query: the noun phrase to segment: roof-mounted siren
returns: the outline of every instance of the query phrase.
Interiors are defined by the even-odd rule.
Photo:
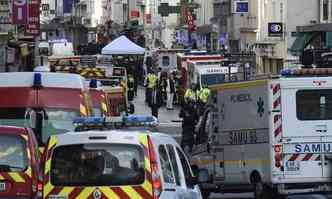
[[[39,89],[42,88],[42,77],[41,73],[34,73],[33,82],[33,86],[35,89]]]
[[[281,71],[281,76],[286,77],[304,77],[321,76],[331,76],[332,74],[332,68],[303,68],[299,69],[285,69]]]
[[[90,88],[98,88],[98,81],[95,79],[91,79],[89,85]]]

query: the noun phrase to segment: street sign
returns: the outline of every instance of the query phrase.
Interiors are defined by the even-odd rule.
[[[28,4],[27,0],[13,0],[13,12],[12,10],[13,15],[12,20],[13,18],[13,24],[19,24],[23,25],[27,24],[28,10]],[[39,11],[39,8],[38,9]]]
[[[28,9],[28,24],[26,29],[26,33],[36,36],[39,35],[40,31],[40,1],[38,0],[30,0],[29,2]]]
[[[179,6],[169,6],[169,4],[167,3],[160,3],[160,6],[158,6],[158,12],[162,17],[166,17],[170,15],[168,14],[175,13],[180,13],[181,7]]]
[[[234,13],[248,13],[249,9],[249,2],[246,0],[234,0]]]
[[[271,37],[282,37],[283,35],[283,23],[276,23],[272,22],[274,23],[268,23],[268,36]]]

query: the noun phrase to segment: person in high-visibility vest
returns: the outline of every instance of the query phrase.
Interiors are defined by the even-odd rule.
[[[185,103],[192,102],[196,102],[197,100],[196,84],[193,83],[190,88],[187,89],[184,96]]]
[[[206,104],[208,103],[208,100],[211,92],[209,88],[205,86],[206,87],[204,87],[199,91],[198,100],[198,107],[200,115],[202,115],[204,113]]]
[[[199,97],[200,103],[201,101],[204,105],[207,104],[211,91],[210,90],[208,87],[204,87],[199,93]]]
[[[147,76],[145,86],[146,84],[146,101],[149,105],[152,95],[151,97],[152,93],[152,90],[157,86],[158,82],[158,78],[155,72],[151,72],[153,73],[149,73]]]
[[[128,74],[128,80],[127,84],[128,90],[128,101],[133,101],[135,93],[135,81],[132,74]]]

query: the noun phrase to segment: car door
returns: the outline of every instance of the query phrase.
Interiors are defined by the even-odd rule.
[[[181,187],[177,187],[177,191],[180,196],[180,198],[187,199],[201,199],[201,193],[199,188],[198,185],[193,184],[192,180],[193,178],[193,174],[191,170],[191,168],[185,155],[183,151],[177,146],[176,145],[177,161],[178,167],[180,171],[179,173],[181,174],[183,179],[182,182]]]
[[[159,157],[163,184],[162,183],[163,190],[160,199],[168,199],[172,198],[176,199],[178,198],[176,194],[176,186],[175,179],[169,156],[167,152],[166,147],[165,145],[159,145],[158,147],[158,151]]]

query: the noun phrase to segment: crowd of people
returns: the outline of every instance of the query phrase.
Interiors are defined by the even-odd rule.
[[[178,99],[177,92],[176,92],[178,85],[178,81],[174,72],[166,73],[168,72],[163,72],[159,69],[160,70],[151,71],[148,73],[145,79],[144,86],[146,87],[145,102],[149,105],[150,109],[151,107],[152,115],[158,118],[158,114],[160,106],[166,105],[167,110],[174,110],[173,105]]]
[[[192,84],[186,90],[182,100],[178,95],[177,89],[179,85],[179,81],[176,76],[176,72],[162,72],[159,68],[159,70],[150,71],[147,75],[145,79],[144,85],[146,88],[146,92],[145,101],[151,109],[152,115],[158,118],[159,108],[166,104],[167,110],[173,110],[173,104],[177,103],[181,106],[181,110],[178,117],[182,118],[182,139],[181,144],[184,150],[189,154],[192,150],[194,144],[195,136],[195,128],[200,118],[204,113],[210,94],[209,88],[203,86],[201,90],[199,85]]]

